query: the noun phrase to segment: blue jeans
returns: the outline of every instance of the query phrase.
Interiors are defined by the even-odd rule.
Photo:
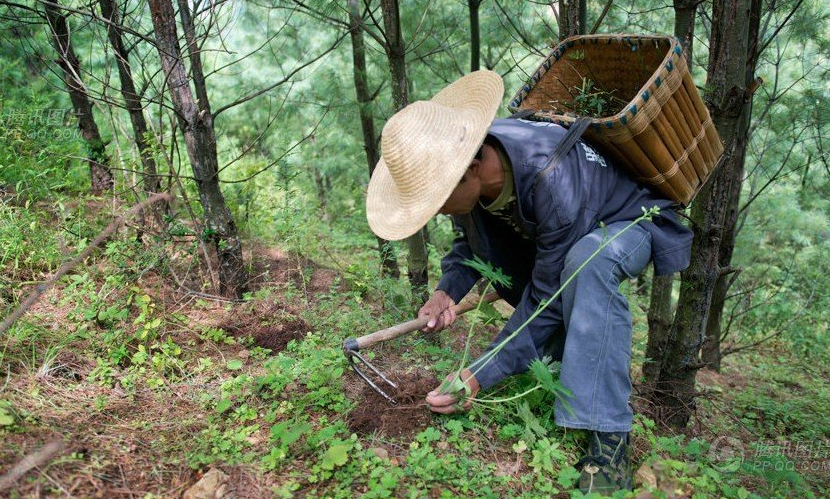
[[[609,432],[631,431],[633,412],[629,405],[631,390],[630,370],[632,325],[628,302],[618,288],[623,280],[637,276],[651,260],[651,234],[638,225],[629,229],[604,249],[580,271],[562,293],[564,333],[556,335],[550,345],[555,358],[562,356],[560,382],[573,393],[565,400],[573,412],[569,413],[559,399],[555,402],[555,423],[560,426]],[[622,230],[629,222],[618,222],[596,230],[583,237],[572,247],[567,255],[561,278],[562,285],[604,240]]]

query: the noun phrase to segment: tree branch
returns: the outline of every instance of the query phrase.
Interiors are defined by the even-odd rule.
[[[292,77],[303,69],[313,64],[332,51],[338,46],[348,33],[344,31],[329,48],[313,59],[295,68],[286,75],[280,80],[271,85],[257,91],[249,94],[219,108],[213,114],[214,119],[220,114],[225,111],[239,105],[251,100],[272,90],[277,87],[282,85],[290,81]]]

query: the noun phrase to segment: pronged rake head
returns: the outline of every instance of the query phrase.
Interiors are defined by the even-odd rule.
[[[362,364],[378,378],[388,385],[395,389],[399,388],[395,383],[390,380],[358,352],[359,347],[355,339],[352,338],[345,340],[343,349],[351,367],[358,376],[362,379],[375,391],[393,404],[397,404],[396,400],[388,394],[360,368],[359,364]]]

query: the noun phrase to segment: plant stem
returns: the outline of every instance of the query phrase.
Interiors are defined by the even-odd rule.
[[[474,402],[485,403],[498,403],[507,402],[521,398],[543,387],[541,384],[538,384],[533,387],[519,394],[504,398],[496,399],[486,399],[472,398],[467,399]]]
[[[469,388],[461,378],[463,370],[469,356],[469,350],[474,327],[476,323],[477,316],[473,313],[470,323],[465,341],[465,346],[462,358],[457,369],[455,371],[455,375],[458,380],[460,380],[464,387],[465,393],[469,396]],[[484,303],[484,299],[488,292],[492,286],[492,280],[488,280],[487,284],[484,289],[480,294],[479,301],[476,307],[476,312],[480,311],[481,308]],[[442,382],[439,388],[439,393],[445,394],[453,392],[453,387],[456,383],[450,383]]]
[[[506,344],[514,338],[551,304],[584,268],[589,263],[606,247],[615,240],[632,227],[644,220],[649,219],[654,215],[659,214],[659,208],[655,206],[648,210],[644,209],[644,213],[610,238],[604,241],[576,270],[559,288],[552,296],[540,304],[534,313],[527,319],[512,333],[503,340],[489,352],[482,357],[483,362],[473,373],[474,376],[484,368]]]

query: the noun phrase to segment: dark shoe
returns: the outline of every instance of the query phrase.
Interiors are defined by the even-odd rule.
[[[629,434],[625,432],[606,432],[590,431],[589,454],[578,461],[575,467],[582,470],[579,480],[579,490],[585,494],[596,493],[603,495],[611,495],[617,490],[632,490],[630,464],[628,452],[629,442]]]

